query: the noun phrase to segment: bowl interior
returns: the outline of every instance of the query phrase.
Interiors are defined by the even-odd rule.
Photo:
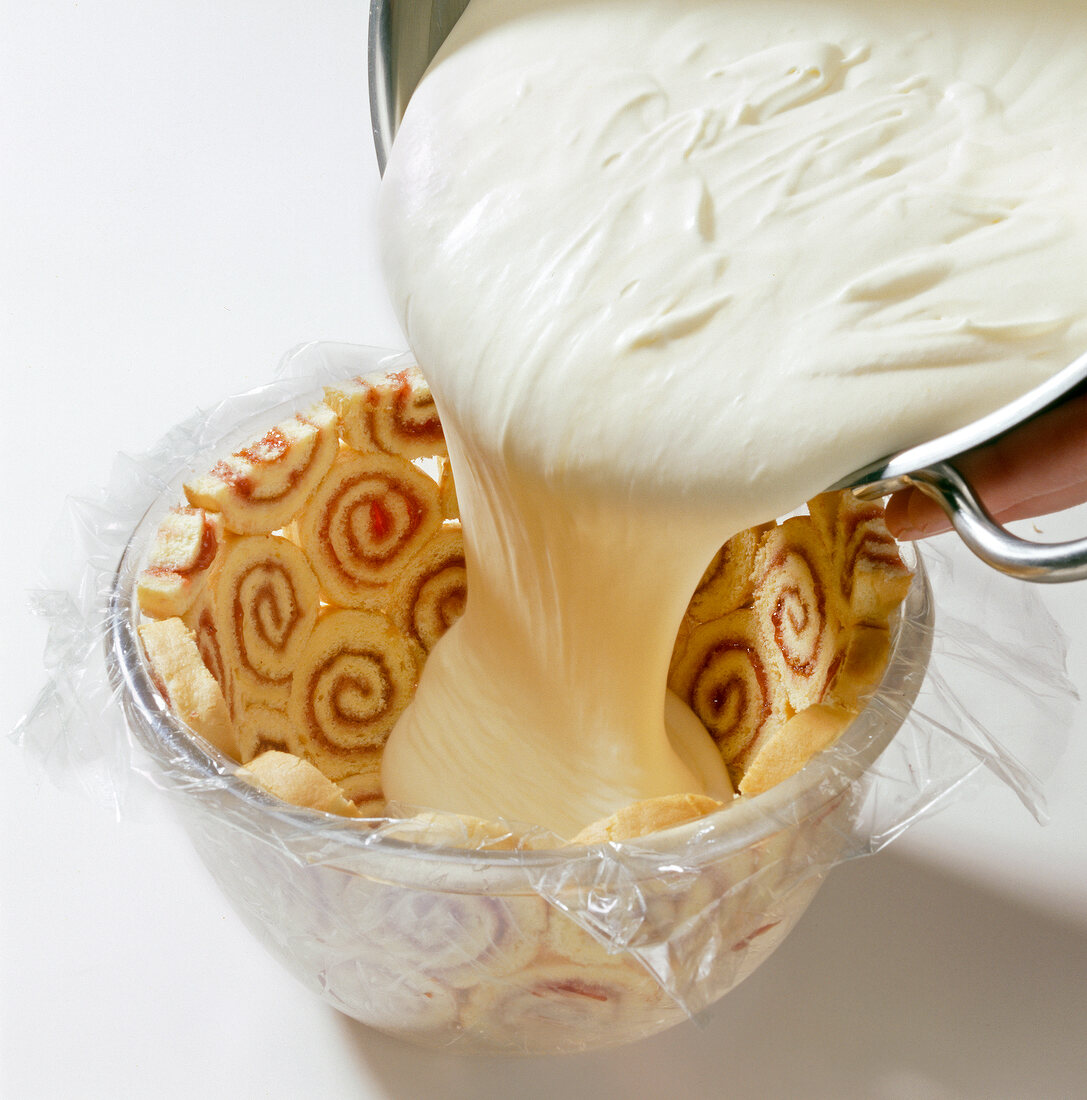
[[[141,617],[136,600],[136,581],[150,542],[163,515],[181,498],[183,480],[267,425],[270,418],[320,399],[319,388],[302,398],[273,385],[256,400],[260,410],[238,420],[229,431],[188,455],[134,530],[116,572],[110,593],[106,653],[111,681],[122,702],[131,729],[169,783],[194,797],[212,797],[222,812],[241,814],[276,833],[291,848],[322,844],[326,859],[330,843],[345,863],[367,860],[365,873],[400,883],[431,879],[440,868],[445,890],[525,892],[527,875],[544,873],[586,853],[586,849],[480,851],[417,844],[344,819],[287,805],[237,775],[237,764],[195,735],[173,715],[152,680],[136,631]],[[915,577],[909,593],[893,622],[893,645],[884,676],[869,702],[833,747],[819,754],[795,775],[756,797],[740,798],[708,817],[638,839],[637,850],[662,856],[681,851],[697,833],[698,861],[723,859],[820,812],[868,770],[897,732],[921,686],[930,651],[933,616],[932,595],[922,558],[911,543],[900,548]],[[339,347],[338,370],[346,352]]]

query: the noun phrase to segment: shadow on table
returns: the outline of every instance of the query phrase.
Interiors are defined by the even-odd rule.
[[[390,1100],[435,1096],[448,1100],[552,1100],[557,1097],[585,1100],[680,1097],[684,1100],[718,1100],[725,1097],[892,1100],[1060,1098],[1087,1095],[1087,930],[1053,922],[1043,915],[891,853],[836,869],[793,934],[767,963],[702,1019],[638,1044],[607,1052],[551,1058],[476,1058],[429,1052],[389,1039],[344,1018],[343,1027],[366,1074]]]

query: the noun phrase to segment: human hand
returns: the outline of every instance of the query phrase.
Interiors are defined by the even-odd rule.
[[[1001,523],[1048,514],[1087,502],[1087,392],[1083,392],[990,444],[968,453],[955,463],[995,519]],[[919,539],[951,529],[951,523],[938,504],[913,486],[890,496],[885,517],[894,537],[905,540]]]

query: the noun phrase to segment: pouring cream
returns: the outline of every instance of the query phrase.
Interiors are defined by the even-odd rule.
[[[540,823],[564,836],[636,799],[690,791],[723,795],[727,779],[696,717],[665,693],[668,658],[688,598],[715,549],[733,533],[786,512],[868,461],[974,420],[1047,377],[1087,348],[1087,83],[1078,44],[1087,39],[1087,5],[1069,0],[881,3],[835,0],[473,0],[411,101],[385,173],[380,210],[386,279],[409,341],[430,382],[446,431],[464,525],[471,595],[465,614],[431,654],[416,696],[385,748],[383,783],[389,799],[488,817]]]

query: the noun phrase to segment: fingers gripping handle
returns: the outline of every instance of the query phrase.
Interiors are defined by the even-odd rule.
[[[951,462],[939,462],[913,472],[903,478],[937,503],[947,515],[957,533],[972,552],[991,567],[1016,578],[1041,583],[1056,583],[1087,579],[1087,539],[1048,544],[1031,542],[1011,534],[993,518],[975,494],[971,485]]]

